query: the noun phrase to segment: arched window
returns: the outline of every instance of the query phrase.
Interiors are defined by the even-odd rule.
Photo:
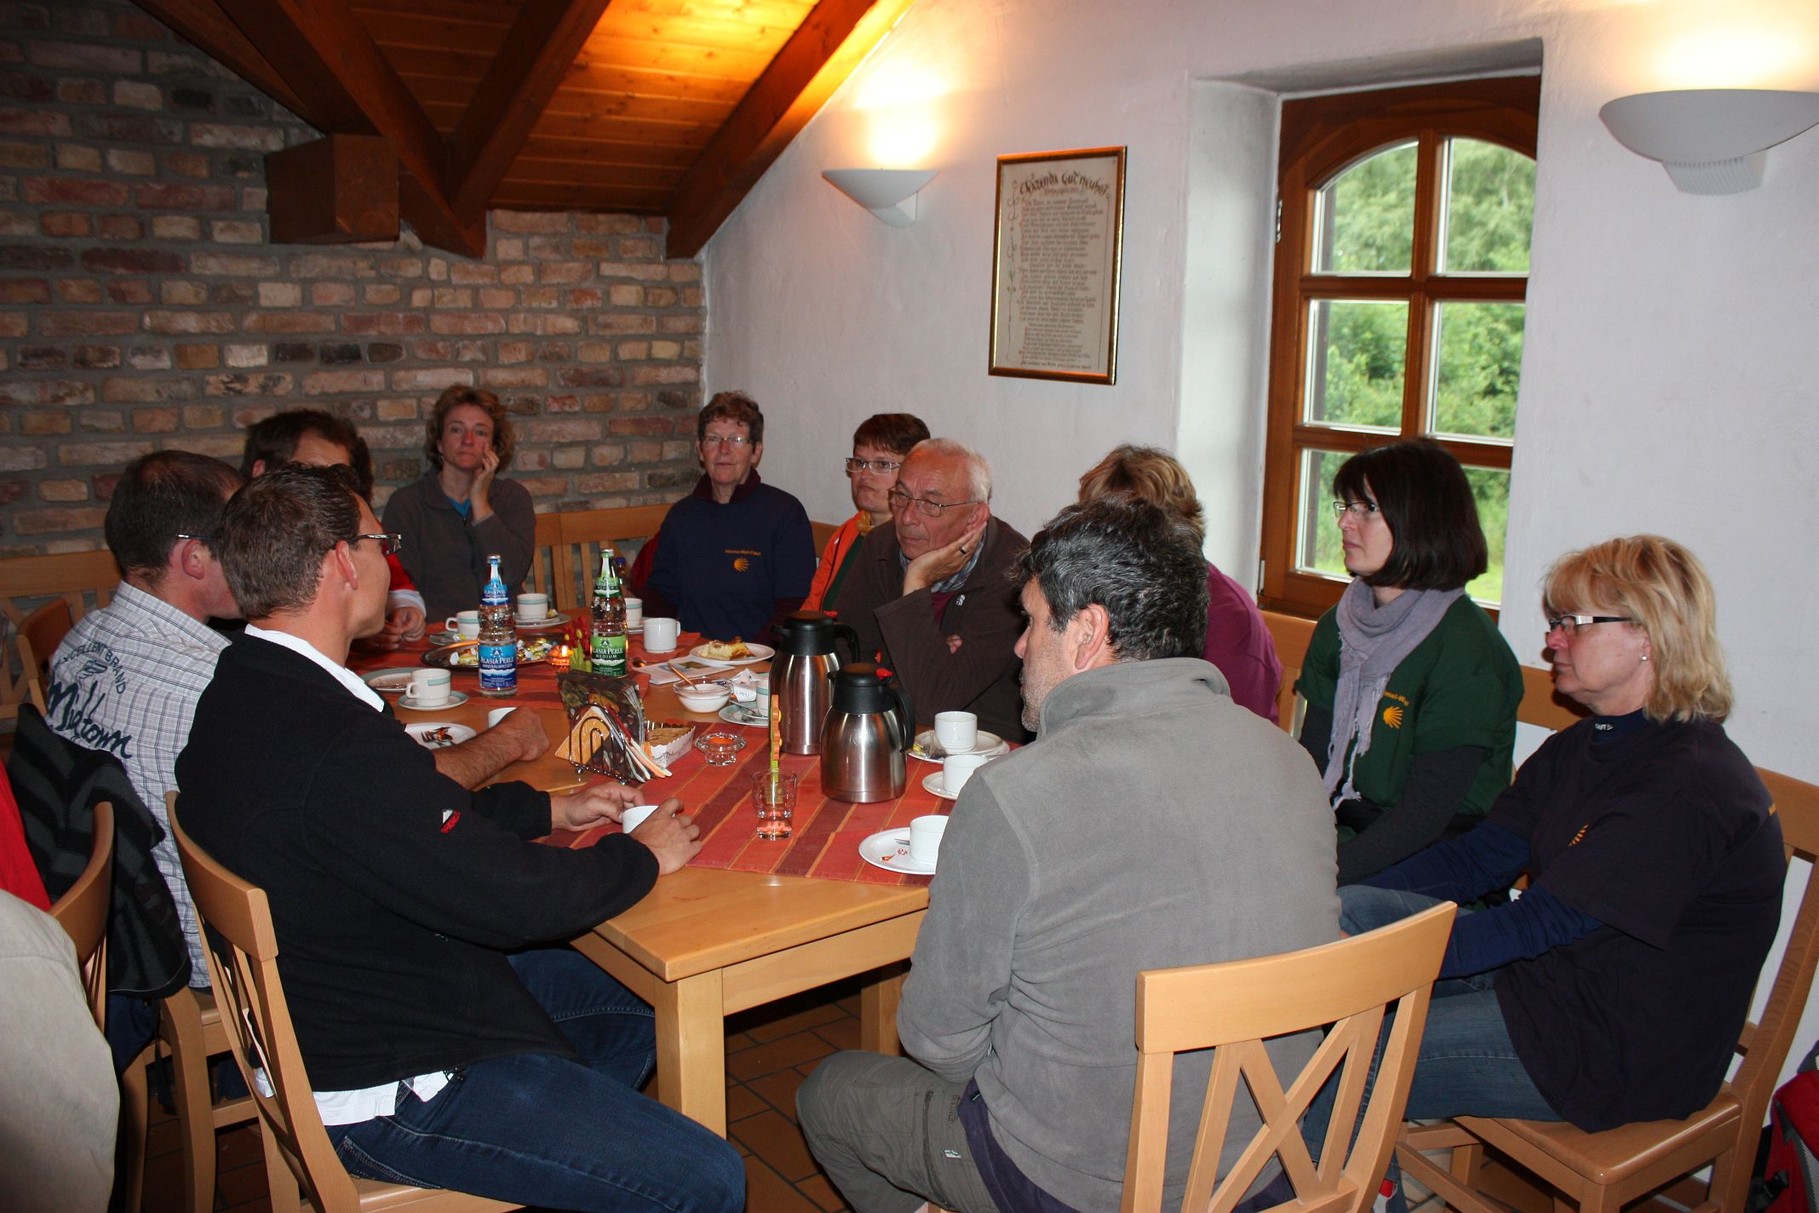
[[[1403,437],[1431,435],[1459,457],[1473,486],[1491,554],[1491,570],[1467,589],[1488,604],[1500,601],[1532,221],[1538,79],[1525,76],[1300,99],[1283,105],[1279,185],[1279,228],[1274,277],[1263,539],[1263,605],[1313,615],[1334,604],[1347,579],[1329,501],[1333,474],[1350,454]]]

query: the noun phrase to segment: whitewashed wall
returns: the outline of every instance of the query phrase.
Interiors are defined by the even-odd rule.
[[[1503,627],[1521,660],[1541,665],[1541,616],[1529,588],[1559,551],[1617,533],[1651,529],[1687,542],[1712,568],[1739,700],[1731,732],[1758,763],[1819,780],[1819,648],[1814,607],[1819,591],[1819,249],[1819,130],[1774,150],[1762,189],[1721,199],[1676,193],[1662,170],[1617,146],[1597,119],[1597,107],[1616,96],[1655,88],[1741,86],[1819,89],[1819,4],[1804,0],[1229,0],[923,0],[786,153],[707,248],[709,389],[749,388],[771,418],[764,472],[829,521],[850,512],[839,464],[855,424],[870,412],[905,409],[985,451],[997,468],[997,510],[1026,532],[1072,497],[1076,476],[1117,441],[1155,442],[1183,452],[1213,519],[1208,554],[1242,578],[1255,563],[1261,452],[1263,310],[1246,296],[1267,272],[1262,234],[1274,102],[1232,86],[1294,91],[1370,79],[1416,79],[1538,56],[1543,63],[1536,215]],[[1130,146],[1118,385],[1083,387],[986,376],[995,155],[1111,143]],[[879,165],[939,168],[912,228],[886,228],[821,181],[823,168]],[[926,149],[902,158],[870,145],[887,128],[926,125]]]

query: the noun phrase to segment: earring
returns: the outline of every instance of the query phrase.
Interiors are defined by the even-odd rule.
[[[1649,654],[1645,652],[1640,655],[1640,660],[1645,662],[1649,660]]]

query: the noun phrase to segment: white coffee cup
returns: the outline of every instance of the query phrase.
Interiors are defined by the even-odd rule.
[[[927,815],[917,817],[912,820],[909,831],[909,847],[911,860],[921,865],[934,866],[937,862],[939,850],[949,818],[944,815]]]
[[[514,707],[509,707],[494,708],[487,713],[486,720],[489,729],[495,727],[507,716],[518,709]]]
[[[950,754],[943,761],[943,790],[950,795],[957,796],[966,783],[977,769],[991,760],[986,756],[975,754]]]
[[[665,653],[673,651],[677,646],[680,633],[680,622],[674,618],[652,617],[644,620],[644,648],[649,653]]]
[[[771,706],[771,691],[768,673],[759,676],[756,685],[756,697],[751,709],[757,714],[769,718]]]
[[[652,814],[661,806],[655,805],[640,805],[626,808],[622,812],[621,824],[625,833],[629,834],[645,821]]]
[[[451,693],[451,677],[449,671],[442,669],[422,669],[412,672],[409,696],[412,707],[437,707],[448,703]]]
[[[547,618],[550,610],[548,594],[540,593],[523,593],[516,598],[516,612],[519,619],[525,622],[538,622]]]
[[[977,746],[977,717],[973,712],[955,710],[938,713],[934,719],[936,738],[942,749],[951,754],[969,753]]]
[[[625,600],[626,616],[626,626],[629,631],[637,631],[643,627],[644,620],[642,599],[628,596]]]
[[[458,612],[445,620],[445,627],[449,630],[456,631],[463,640],[477,639],[480,631],[479,613],[477,609]]]

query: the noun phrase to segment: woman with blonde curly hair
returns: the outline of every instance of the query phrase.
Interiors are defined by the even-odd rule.
[[[493,392],[458,386],[443,391],[427,420],[424,453],[429,467],[419,480],[396,491],[384,507],[383,526],[405,537],[400,557],[425,599],[432,620],[476,606],[487,574],[487,554],[500,554],[503,578],[514,591],[528,572],[534,548],[535,518],[530,494],[520,483],[496,478],[511,461],[516,439],[508,414]]]
[[[1407,1108],[1413,1118],[1479,1115],[1569,1121],[1585,1131],[1690,1115],[1713,1099],[1723,1079],[1761,966],[1777,931],[1785,866],[1781,834],[1765,785],[1722,727],[1732,699],[1716,635],[1713,591],[1704,569],[1685,547],[1656,535],[1609,540],[1561,557],[1547,575],[1543,598],[1556,689],[1594,714],[1545,741],[1477,828],[1340,891],[1347,932],[1368,930],[1445,899],[1466,903],[1528,872],[1530,884],[1520,899],[1458,917],[1434,997]]]

